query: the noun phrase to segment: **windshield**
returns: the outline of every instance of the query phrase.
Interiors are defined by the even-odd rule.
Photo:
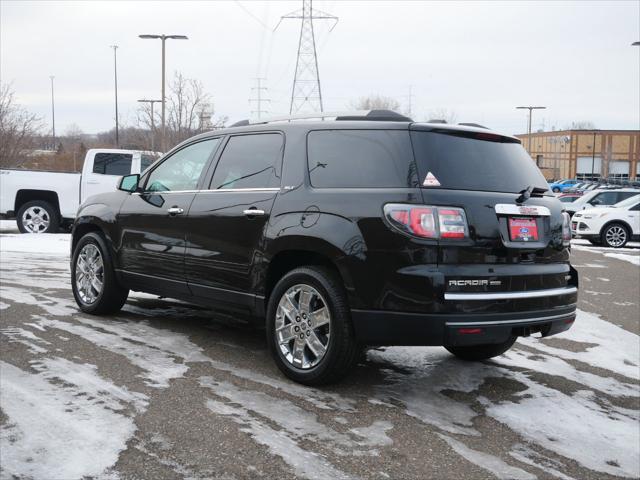
[[[483,133],[440,130],[436,131],[413,131],[411,135],[421,184],[428,186],[427,177],[435,177],[442,188],[469,190],[478,190],[517,193],[529,187],[536,187],[546,191],[549,188],[545,178],[520,143],[506,137],[488,133]],[[430,185],[435,185],[431,179]]]
[[[614,208],[618,208],[622,207],[623,208],[633,206],[637,203],[640,202],[640,194],[636,195],[628,198],[613,205]]]

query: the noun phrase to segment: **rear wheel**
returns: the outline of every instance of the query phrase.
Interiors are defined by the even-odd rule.
[[[556,187],[555,187],[551,190],[555,193],[559,193],[560,192],[560,188]]]
[[[48,202],[40,200],[35,200],[23,204],[18,211],[16,218],[18,228],[21,233],[56,233],[59,227],[60,219],[56,208]]]
[[[444,346],[447,350],[458,358],[469,361],[479,361],[489,359],[501,355],[510,349],[516,341],[516,337],[512,335],[506,342],[497,344],[492,344],[469,346]]]
[[[629,234],[625,226],[616,222],[605,227],[601,234],[602,238],[602,242],[607,246],[613,248],[620,248],[625,246],[629,238]]]
[[[119,285],[116,279],[111,256],[104,240],[100,234],[91,232],[81,238],[75,248],[71,265],[72,289],[77,304],[83,312],[97,315],[114,313],[120,310],[126,301],[129,291]]]
[[[309,385],[316,385],[336,382],[348,374],[358,358],[359,350],[354,337],[346,295],[335,274],[328,269],[314,266],[298,268],[288,273],[278,282],[270,296],[267,312],[267,341],[274,360],[281,371],[288,377],[297,382]]]

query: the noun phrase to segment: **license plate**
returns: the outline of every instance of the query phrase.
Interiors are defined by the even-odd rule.
[[[509,218],[509,232],[511,241],[521,241],[523,242],[538,241],[538,229],[536,221],[534,218]]]

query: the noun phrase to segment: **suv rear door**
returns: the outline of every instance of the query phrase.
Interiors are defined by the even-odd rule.
[[[464,209],[469,227],[469,238],[465,240],[439,239],[438,268],[445,274],[446,290],[467,292],[480,291],[516,291],[562,287],[566,285],[569,271],[568,250],[562,243],[562,204],[549,192],[547,183],[533,161],[515,138],[474,130],[469,131],[414,125],[411,134],[418,171],[423,185],[423,200],[426,205],[445,205]],[[543,195],[537,193],[519,204],[515,201],[520,192],[529,187],[535,187],[548,191]],[[494,284],[477,283],[456,285],[452,281],[467,280],[486,280]],[[544,299],[536,299],[542,309]],[[482,309],[477,303],[469,308]],[[526,232],[521,237],[517,232]]]
[[[262,132],[229,136],[212,173],[208,186],[196,195],[185,224],[187,234],[185,263],[186,275],[190,290],[194,295],[216,304],[223,303],[233,307],[243,306],[251,310],[254,304],[253,287],[251,279],[252,268],[261,258],[261,241],[265,226],[268,222],[274,201],[279,190],[284,146],[284,135],[279,132]]]

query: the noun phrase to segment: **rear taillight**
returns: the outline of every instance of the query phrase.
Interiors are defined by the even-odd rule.
[[[563,245],[567,246],[570,245],[571,237],[572,236],[571,229],[571,219],[570,215],[566,212],[562,212],[563,219],[562,232]]]
[[[436,239],[440,238],[447,239],[463,239],[468,238],[468,227],[464,209],[455,207],[418,206],[403,204],[386,204],[384,208],[385,217],[392,226],[404,233],[423,238]]]

